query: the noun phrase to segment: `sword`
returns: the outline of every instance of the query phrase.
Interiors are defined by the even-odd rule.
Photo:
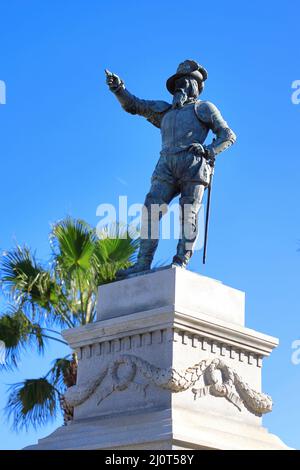
[[[206,211],[205,231],[204,245],[203,256],[203,264],[207,263],[206,262],[208,235],[209,220],[210,212],[211,195],[214,172],[214,166],[213,164],[211,173],[210,182],[208,188],[207,202]]]

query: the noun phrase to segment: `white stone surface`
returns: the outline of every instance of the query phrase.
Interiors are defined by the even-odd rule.
[[[217,281],[177,268],[172,268],[103,286],[99,290],[99,322],[65,331],[64,336],[72,348],[77,351],[79,361],[77,385],[66,394],[76,404],[74,421],[68,426],[59,429],[32,448],[38,449],[281,449],[286,448],[285,444],[262,427],[261,418],[255,410],[268,406],[270,399],[261,393],[262,362],[278,344],[277,339],[244,327],[244,294]],[[226,397],[216,394],[213,382],[226,391]],[[213,372],[215,382],[212,381],[211,369],[215,363],[221,366]]]
[[[270,433],[263,427],[255,427],[216,416],[202,415],[201,418],[193,412],[184,410],[176,411],[169,409],[163,410],[154,410],[150,412],[125,414],[112,417],[104,417],[91,420],[75,421],[69,426],[59,428],[49,436],[40,440],[38,446],[29,446],[25,450],[92,450],[101,449],[124,450],[254,450],[287,450],[288,448],[278,437]]]
[[[244,326],[245,296],[243,292],[227,286],[216,280],[182,269],[173,267],[168,269],[161,269],[149,274],[138,276],[108,284],[99,287],[98,298],[98,320],[103,320],[144,311],[165,307],[173,307],[177,310],[184,308],[199,314],[203,313],[207,315]]]

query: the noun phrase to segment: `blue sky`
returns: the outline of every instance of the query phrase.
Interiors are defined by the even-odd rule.
[[[280,338],[280,346],[265,362],[263,373],[263,390],[274,398],[274,411],[263,420],[266,426],[293,447],[300,448],[300,412],[299,401],[300,367],[291,363],[292,342],[300,337],[300,300],[299,277],[300,269],[299,172],[299,139],[300,105],[291,104],[292,82],[300,78],[299,31],[300,4],[295,0],[280,2],[254,0],[250,3],[235,1],[193,2],[185,3],[178,0],[157,1],[43,0],[1,0],[0,58],[0,79],[6,82],[7,104],[0,106],[1,206],[0,250],[10,248],[15,241],[29,244],[42,260],[49,256],[48,235],[50,223],[69,214],[83,218],[93,225],[97,225],[96,208],[101,203],[117,203],[119,195],[127,195],[129,203],[143,202],[160,148],[159,131],[141,118],[125,114],[107,89],[103,72],[106,67],[120,75],[130,90],[140,97],[170,100],[164,81],[176,70],[179,62],[187,58],[198,60],[208,69],[209,77],[202,97],[215,103],[238,136],[236,145],[221,155],[217,163],[214,187],[208,261],[204,268],[201,263],[201,252],[196,252],[189,268],[246,291],[246,326]],[[61,354],[61,348],[48,349],[44,359],[26,354],[18,372],[0,376],[0,409],[5,405],[6,384],[37,376],[48,370],[49,361]],[[57,422],[45,429],[16,435],[2,422],[0,429],[0,448],[17,449],[34,442],[57,427]],[[169,262],[174,251],[175,241],[162,241],[155,262]]]

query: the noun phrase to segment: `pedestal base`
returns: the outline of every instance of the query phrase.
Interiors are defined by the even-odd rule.
[[[99,449],[122,450],[253,450],[287,450],[288,448],[278,437],[268,432],[265,428],[252,426],[226,420],[219,417],[205,417],[199,420],[192,411],[183,411],[174,413],[170,410],[155,410],[145,413],[136,413],[78,421],[60,428],[44,439],[39,440],[38,446],[29,446],[26,450],[95,450]]]
[[[244,293],[226,286],[219,282],[175,267],[99,287],[98,322],[64,332],[64,337],[77,353],[79,360],[77,385],[69,389],[66,394],[67,401],[74,406],[74,420],[70,425],[62,427],[30,449],[208,449],[287,449],[286,445],[277,437],[269,433],[261,424],[261,416],[272,410],[272,399],[261,391],[261,369],[263,360],[279,342],[275,339],[244,327]]]

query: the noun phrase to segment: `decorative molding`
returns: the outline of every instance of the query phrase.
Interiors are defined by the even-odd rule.
[[[262,356],[258,355],[246,350],[231,346],[223,342],[219,342],[215,340],[175,328],[160,329],[145,333],[135,334],[87,345],[77,349],[78,360],[88,360],[93,357],[119,353],[125,353],[139,349],[155,345],[164,344],[168,342],[178,343],[186,346],[208,352],[212,354],[220,355],[224,358],[236,360],[237,359],[242,362],[259,367],[262,367]]]
[[[173,368],[162,369],[151,364],[147,361],[134,355],[122,354],[111,362],[99,375],[95,380],[87,382],[83,385],[75,385],[67,390],[65,396],[66,402],[71,406],[78,406],[87,400],[101,384],[104,378],[108,375],[109,383],[100,393],[98,405],[107,397],[115,391],[123,391],[131,385],[145,394],[148,385],[152,384],[175,393],[182,392],[191,389],[195,399],[209,394],[213,396],[224,397],[241,411],[243,405],[252,413],[259,416],[272,410],[272,397],[254,390],[230,367],[220,358],[210,359],[205,359],[183,371],[179,371]],[[147,381],[145,385],[134,382],[137,372],[141,373]],[[203,377],[205,386],[201,388],[195,388],[196,383]],[[120,378],[118,371],[121,365],[125,365],[125,373]]]
[[[107,320],[103,320],[79,327],[66,330],[62,333],[65,339],[73,349],[78,349],[90,344],[102,341],[111,341],[117,338],[122,338],[126,335],[131,336],[138,334],[143,335],[150,332],[160,330],[167,331],[169,335],[170,330],[185,331],[185,335],[204,337],[221,343],[237,349],[242,345],[244,350],[263,357],[268,356],[271,352],[278,344],[278,339],[235,324],[229,324],[223,321],[198,312],[194,314],[190,311],[186,312],[181,309],[174,311],[174,305],[169,305],[164,307],[122,316]]]

